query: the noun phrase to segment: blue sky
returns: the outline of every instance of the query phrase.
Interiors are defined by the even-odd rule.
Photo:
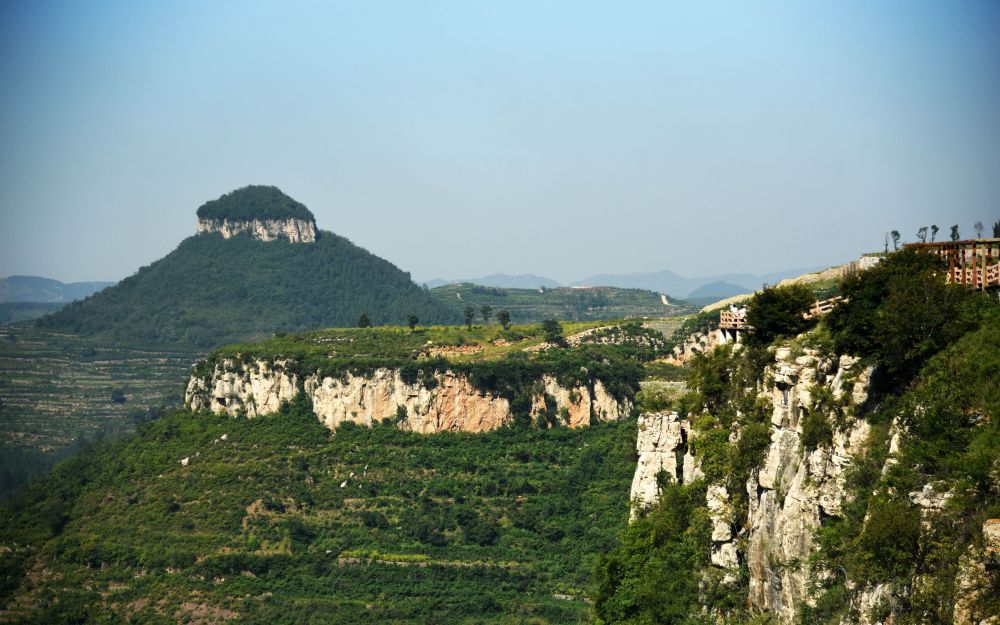
[[[65,280],[120,279],[169,252],[194,230],[194,210],[203,202],[246,184],[274,184],[313,209],[321,228],[335,231],[411,272],[416,279],[532,272],[567,281],[592,274],[669,269],[690,276],[838,263],[880,247],[884,231],[895,228],[909,239],[920,225],[957,223],[970,236],[973,222],[1000,220],[1000,4],[993,2],[679,3],[485,2],[7,2],[0,5],[0,275],[29,272]]]

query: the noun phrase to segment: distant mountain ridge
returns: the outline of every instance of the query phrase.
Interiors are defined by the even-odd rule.
[[[623,274],[599,274],[564,285],[555,280],[534,274],[513,275],[498,273],[479,278],[468,278],[452,280],[435,279],[424,282],[430,289],[448,285],[467,284],[501,288],[557,288],[561,286],[573,286],[612,287],[652,291],[686,299],[704,299],[717,296],[721,298],[757,290],[766,283],[773,284],[781,280],[824,269],[825,265],[811,268],[796,268],[761,274],[740,273],[688,278],[669,270],[654,272],[639,272]]]
[[[424,283],[430,288],[434,288],[447,285],[468,284],[500,288],[513,288],[522,289],[543,287],[548,288],[557,288],[563,285],[552,279],[532,274],[511,275],[502,273],[495,273],[485,277],[450,280],[437,279],[428,281]]]
[[[789,278],[826,268],[801,268],[783,270],[759,275],[746,273],[687,278],[669,270],[654,272],[641,272],[625,274],[608,274],[598,275],[573,283],[574,286],[613,286],[621,288],[637,288],[672,294],[686,299],[700,296],[694,294],[698,289],[714,283],[724,283],[745,289],[746,292],[757,290],[766,283],[776,283],[783,279]]]
[[[54,279],[36,276],[15,275],[0,279],[0,303],[19,302],[42,303],[66,303],[83,298],[114,284],[114,282],[96,281],[65,283]]]

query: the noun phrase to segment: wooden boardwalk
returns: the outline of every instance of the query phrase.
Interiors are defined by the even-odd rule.
[[[905,244],[904,247],[928,252],[936,254],[948,263],[948,268],[944,276],[947,283],[964,285],[973,289],[983,290],[1000,287],[1000,238],[988,238],[971,240]],[[737,341],[740,331],[752,331],[752,327],[747,324],[745,316],[729,310],[720,310],[719,329],[725,332],[733,332]],[[839,295],[825,300],[818,301],[802,316],[806,319],[813,319],[827,314],[839,303],[846,300]]]
[[[948,283],[965,285],[970,288],[984,290],[990,288],[1000,287],[1000,237],[957,241],[907,244],[903,247],[934,253],[947,262],[948,266],[945,278]]]
[[[745,315],[738,314],[729,310],[721,310],[720,315],[719,328],[724,330],[743,331],[748,331],[753,329],[747,324]],[[846,300],[841,295],[823,300],[818,300],[813,304],[809,310],[803,313],[803,318],[807,319],[811,319],[826,315],[839,303]]]

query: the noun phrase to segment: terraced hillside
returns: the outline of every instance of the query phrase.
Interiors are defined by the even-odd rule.
[[[160,406],[176,405],[182,400],[184,383],[190,372],[191,364],[202,354],[182,349],[156,351],[108,346],[98,339],[41,331],[28,325],[0,326],[0,464],[0,497],[32,475],[79,448],[83,441],[112,432],[131,429],[135,423],[150,418],[149,411]]]
[[[8,577],[0,589],[0,618],[26,622],[259,623],[584,623],[591,607],[585,599],[596,558],[615,546],[629,515],[628,490],[635,464],[635,420],[578,429],[504,429],[484,434],[441,433],[423,436],[380,424],[372,429],[346,424],[331,435],[312,415],[292,405],[286,413],[252,419],[179,412],[141,427],[139,435],[71,458],[32,490],[19,492],[0,513],[0,565]]]
[[[535,289],[508,289],[467,284],[440,286],[429,291],[433,296],[459,314],[470,305],[478,316],[482,306],[490,306],[494,313],[502,309],[509,311],[512,321],[516,323],[536,322],[548,318],[577,321],[588,320],[634,318],[653,318],[686,314],[697,310],[685,301],[651,291],[610,287]]]

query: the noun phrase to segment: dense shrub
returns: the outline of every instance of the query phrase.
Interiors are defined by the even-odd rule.
[[[984,296],[960,286],[946,284],[941,275],[946,266],[936,256],[907,249],[888,256],[873,268],[847,276],[843,281],[840,288],[847,301],[837,306],[826,318],[826,323],[831,330],[838,352],[865,356],[877,362],[883,375],[882,388],[897,388],[908,383],[928,358],[975,327],[985,304]]]
[[[814,292],[804,284],[795,283],[785,286],[767,286],[756,293],[747,303],[747,323],[754,329],[747,336],[747,343],[751,345],[766,346],[781,337],[794,337],[815,325],[815,320],[806,320],[803,316],[815,302]]]
[[[710,546],[710,522],[704,505],[705,495],[704,485],[700,483],[685,486],[669,483],[662,489],[660,502],[624,531],[620,547],[601,557],[595,572],[596,591],[594,608],[600,623],[650,623],[681,624],[700,611],[699,590],[700,570],[707,565]]]

